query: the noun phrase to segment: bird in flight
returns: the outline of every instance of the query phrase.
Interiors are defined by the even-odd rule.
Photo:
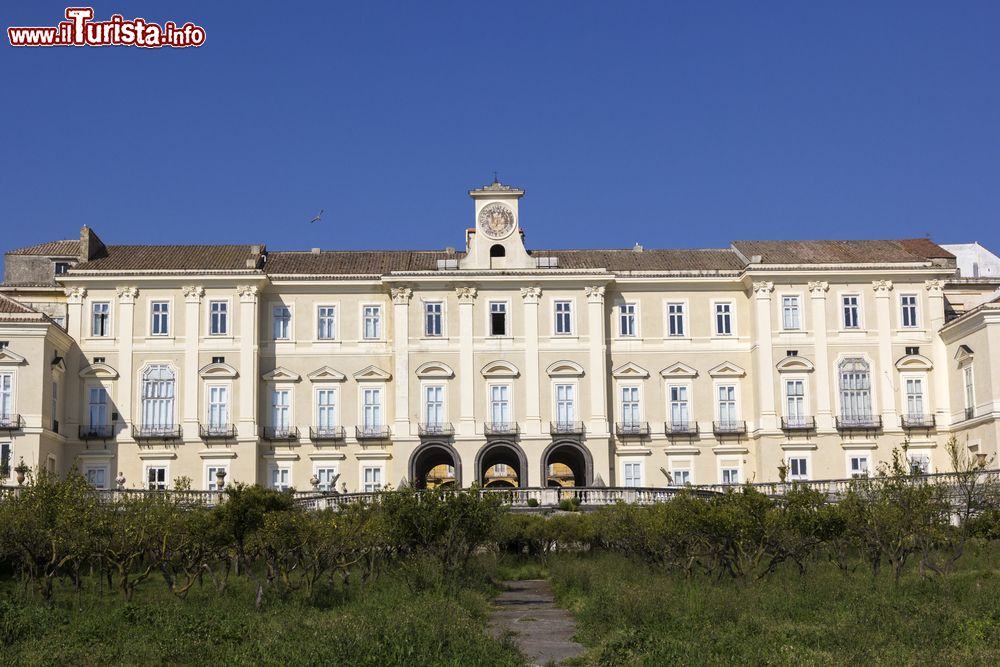
[[[310,220],[310,224],[320,221],[324,212],[325,209],[321,209],[320,211],[315,217]]]

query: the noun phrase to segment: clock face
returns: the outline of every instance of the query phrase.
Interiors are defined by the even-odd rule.
[[[479,225],[483,232],[491,239],[501,239],[509,235],[512,231],[514,227],[514,216],[512,210],[504,204],[495,202],[484,207],[479,214]]]

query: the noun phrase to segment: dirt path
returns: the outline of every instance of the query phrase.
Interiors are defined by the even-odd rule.
[[[575,622],[566,610],[555,606],[551,588],[546,580],[504,581],[505,591],[494,600],[494,611],[490,620],[490,629],[494,636],[499,637],[508,629],[514,633],[513,637],[521,652],[537,665],[558,664],[565,660],[581,655],[585,650],[583,646],[572,639],[575,629]]]

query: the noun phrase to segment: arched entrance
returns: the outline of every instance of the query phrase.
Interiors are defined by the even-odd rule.
[[[447,486],[462,487],[461,459],[456,450],[450,444],[443,442],[430,442],[423,444],[413,451],[409,463],[409,478],[413,486],[418,489],[437,488]]]
[[[527,486],[527,460],[522,449],[516,443],[505,441],[490,442],[480,449],[476,456],[476,479],[481,486],[489,488],[514,488]]]
[[[593,481],[593,462],[589,451],[579,443],[571,441],[558,441],[549,445],[543,452],[541,462],[545,486],[589,486]]]

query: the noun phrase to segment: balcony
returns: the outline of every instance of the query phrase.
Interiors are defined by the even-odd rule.
[[[346,439],[346,433],[344,427],[340,426],[318,426],[309,428],[310,441],[319,442],[342,441]]]
[[[20,414],[2,414],[0,417],[0,431],[10,432],[23,430],[24,426],[24,421]]]
[[[356,426],[356,439],[360,441],[385,440],[389,438],[391,434],[390,430],[388,426],[374,425],[368,426]]]
[[[791,417],[781,417],[781,430],[788,432],[807,432],[816,430],[816,425],[815,418],[811,416],[795,416]]]
[[[746,421],[730,420],[713,421],[713,433],[717,436],[723,436],[742,435],[747,433]]]
[[[648,422],[616,422],[615,427],[615,432],[617,437],[622,439],[631,438],[642,438],[650,436],[650,428]]]
[[[222,440],[235,439],[237,435],[237,430],[235,425],[229,424],[199,424],[199,435],[204,440]]]
[[[698,425],[696,421],[689,421],[678,420],[674,421],[669,421],[664,423],[664,429],[665,435],[669,437],[674,436],[693,436],[698,434]]]
[[[433,422],[431,423],[418,423],[418,436],[428,438],[444,438],[454,436],[455,432],[453,425],[449,422]]]
[[[103,425],[93,424],[91,425],[80,425],[78,429],[78,438],[82,441],[106,441],[115,438],[118,428],[118,424],[105,424]]]
[[[519,426],[517,422],[484,422],[484,434],[487,436],[516,436],[519,432]]]
[[[585,432],[584,422],[580,421],[550,421],[550,435],[557,436],[582,436]]]
[[[142,425],[140,426],[132,425],[132,436],[137,441],[169,441],[180,440],[183,436],[182,427],[178,425]]]
[[[882,420],[881,416],[870,415],[866,416],[836,417],[836,429],[839,431],[874,431],[881,430],[882,426]]]
[[[936,422],[934,415],[915,414],[905,414],[901,416],[901,425],[904,430],[930,430],[935,428]]]
[[[299,440],[299,431],[297,427],[286,427],[263,427],[261,430],[261,438],[266,441],[273,442],[290,442]]]

